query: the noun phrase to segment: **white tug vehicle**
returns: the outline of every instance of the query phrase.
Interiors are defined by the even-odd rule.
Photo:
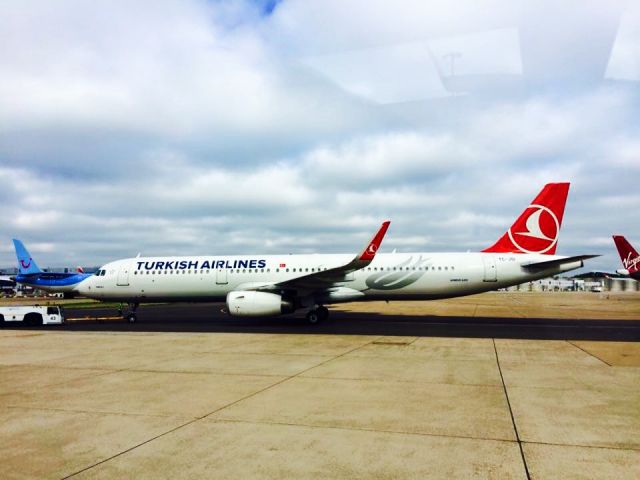
[[[40,325],[63,324],[65,320],[63,307],[57,306],[39,306],[0,306],[0,326],[10,326],[13,324],[20,324],[33,326]]]

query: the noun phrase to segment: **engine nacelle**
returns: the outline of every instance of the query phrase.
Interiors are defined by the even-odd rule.
[[[628,276],[629,274],[629,270],[627,269],[617,269],[616,272],[618,274]]]
[[[232,291],[227,294],[226,302],[228,313],[233,316],[243,316],[254,317],[276,315],[291,313],[295,310],[293,302],[287,299],[283,299],[281,295],[267,292],[249,291]]]

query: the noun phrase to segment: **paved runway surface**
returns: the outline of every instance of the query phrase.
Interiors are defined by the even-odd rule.
[[[597,340],[638,339],[638,321],[632,316],[626,320],[542,319],[407,315],[382,315],[336,311],[324,325],[308,326],[302,318],[234,319],[220,313],[220,304],[148,306],[140,309],[139,322],[132,325],[120,320],[78,320],[61,327],[0,329],[0,478],[147,478],[446,479],[456,478],[501,479],[640,479],[640,343]],[[67,309],[71,318],[113,316],[114,309]]]
[[[640,341],[640,320],[599,320],[532,318],[495,318],[488,317],[409,315],[386,315],[367,313],[332,311],[329,320],[317,325],[307,325],[303,315],[268,318],[233,318],[222,312],[223,304],[176,304],[172,305],[150,305],[140,307],[137,324],[129,324],[116,317],[115,308],[67,309],[67,317],[74,319],[86,319],[81,322],[71,322],[64,329],[84,331],[208,332],[330,334],[437,336],[491,338],[599,340]],[[108,318],[109,320],[90,320],[93,318]]]

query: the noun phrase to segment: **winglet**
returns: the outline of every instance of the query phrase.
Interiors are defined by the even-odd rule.
[[[390,221],[386,221],[382,223],[380,228],[360,254],[357,258],[360,262],[365,262],[369,263],[373,260],[378,249],[385,235],[390,224]]]
[[[322,288],[326,288],[335,282],[344,281],[345,275],[368,266],[374,258],[377,251],[380,246],[391,221],[384,221],[377,232],[362,251],[346,264],[334,267],[320,272],[302,275],[296,278],[263,286],[266,288],[276,288],[280,289],[289,287],[293,285],[296,288],[318,288],[318,284]]]
[[[41,273],[40,269],[27,250],[23,243],[19,240],[13,239],[15,249],[18,262],[19,273],[24,275]]]

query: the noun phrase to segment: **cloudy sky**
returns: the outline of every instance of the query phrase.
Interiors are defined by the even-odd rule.
[[[638,2],[613,0],[414,0],[152,1],[11,0],[0,2],[0,197],[0,267],[15,266],[11,238],[22,238],[42,266],[91,265],[138,254],[210,254],[308,252],[356,252],[384,219],[392,220],[383,251],[461,251],[482,249],[495,241],[547,181],[572,182],[558,254],[600,253],[590,268],[612,270],[620,267],[610,234],[622,233],[640,246],[640,8]]]

